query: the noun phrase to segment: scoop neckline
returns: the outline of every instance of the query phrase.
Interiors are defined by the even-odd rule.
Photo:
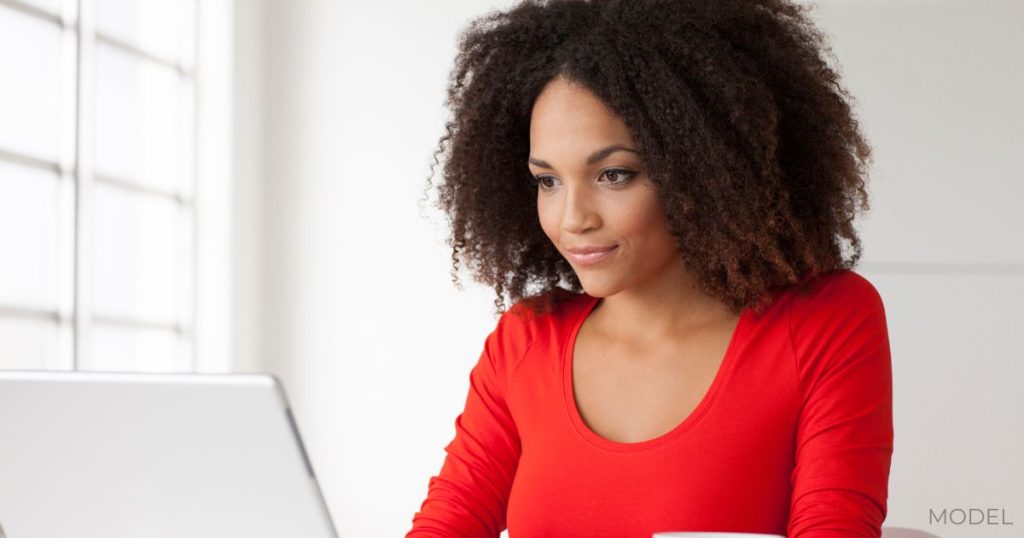
[[[741,337],[745,333],[749,314],[749,308],[743,308],[733,331],[719,367],[708,389],[700,401],[687,417],[669,431],[657,437],[637,442],[621,442],[608,439],[591,430],[584,422],[576,404],[575,392],[573,387],[572,366],[576,339],[583,323],[601,299],[584,293],[586,303],[573,323],[570,333],[561,350],[561,369],[564,399],[570,420],[578,434],[585,440],[599,448],[619,452],[631,452],[651,449],[672,442],[693,428],[707,412],[731,373],[736,360],[738,344]]]

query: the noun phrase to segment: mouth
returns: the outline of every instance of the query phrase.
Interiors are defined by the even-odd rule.
[[[566,256],[573,262],[578,265],[588,266],[597,264],[609,258],[617,248],[618,244],[614,246],[603,250],[587,249],[580,252],[567,251]]]

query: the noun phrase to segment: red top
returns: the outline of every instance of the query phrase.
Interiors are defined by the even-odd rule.
[[[497,537],[507,527],[511,538],[593,536],[649,538],[657,531],[722,531],[785,534],[791,538],[832,537],[878,537],[887,509],[887,490],[893,444],[891,362],[884,306],[873,284],[850,270],[838,270],[815,279],[805,295],[793,289],[779,292],[761,315],[743,310],[719,369],[703,399],[683,422],[662,436],[635,444],[610,441],[591,431],[580,418],[573,395],[571,359],[576,333],[599,299],[581,293],[550,315],[533,316],[519,303],[501,316],[470,375],[468,396],[439,474],[430,478],[427,495],[407,537]]]

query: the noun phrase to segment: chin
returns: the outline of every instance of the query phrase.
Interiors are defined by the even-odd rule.
[[[617,283],[606,282],[602,282],[595,279],[580,278],[577,274],[584,292],[589,296],[603,298],[617,293],[620,289]]]

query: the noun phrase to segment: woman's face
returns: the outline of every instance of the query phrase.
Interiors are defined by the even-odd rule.
[[[682,264],[674,238],[669,232],[666,216],[625,123],[588,90],[557,77],[543,89],[535,102],[531,116],[529,169],[538,182],[537,205],[539,219],[545,234],[573,267],[586,293],[596,297],[605,297],[667,277]],[[574,257],[570,250],[615,247],[600,259],[592,262]]]

